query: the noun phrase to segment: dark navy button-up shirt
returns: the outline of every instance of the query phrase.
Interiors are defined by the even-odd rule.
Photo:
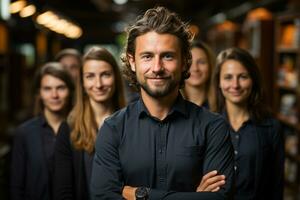
[[[105,121],[98,134],[91,181],[91,195],[92,199],[122,199],[122,190],[124,185],[134,186],[132,187],[145,186],[151,188],[149,196],[149,199],[170,199],[174,200],[179,199],[211,199],[215,200],[220,199],[227,199],[230,194],[232,186],[234,159],[233,149],[230,140],[229,127],[223,118],[219,115],[213,114],[208,111],[189,102],[184,100],[179,96],[171,110],[163,121],[151,116],[141,99],[131,104],[123,110],[119,111]],[[217,170],[226,176],[226,184],[217,192],[196,192],[196,189],[200,182],[203,175],[213,170]]]
[[[235,184],[236,190],[235,199],[247,200],[248,199],[254,199],[255,191],[254,192],[255,186],[255,171],[256,167],[255,165],[256,161],[257,149],[257,137],[255,125],[252,120],[245,121],[238,131],[231,129],[230,134],[231,132],[231,138],[234,149],[235,155],[235,177],[236,175]]]

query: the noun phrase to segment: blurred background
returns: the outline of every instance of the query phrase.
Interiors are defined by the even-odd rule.
[[[91,45],[97,45],[105,47],[119,60],[125,39],[124,28],[140,14],[149,8],[160,5],[165,6],[179,14],[182,19],[190,23],[190,28],[195,37],[204,41],[209,44],[216,54],[225,48],[236,46],[246,49],[255,57],[261,69],[264,79],[269,104],[284,127],[286,139],[286,148],[285,199],[300,199],[299,189],[300,177],[300,144],[299,140],[300,128],[299,122],[300,112],[300,90],[298,82],[300,71],[300,0],[175,0],[16,0],[0,0],[0,199],[8,199],[9,158],[14,128],[22,122],[32,116],[33,95],[32,90],[32,82],[35,71],[44,63],[53,59],[57,52],[65,48],[76,48],[83,54]]]

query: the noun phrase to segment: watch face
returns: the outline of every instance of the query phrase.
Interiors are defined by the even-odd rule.
[[[136,199],[139,200],[146,200],[148,196],[148,189],[144,187],[138,187],[135,193]]]

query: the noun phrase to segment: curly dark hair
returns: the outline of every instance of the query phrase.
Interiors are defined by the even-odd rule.
[[[121,58],[123,62],[123,72],[125,79],[130,83],[128,84],[138,92],[140,87],[138,83],[135,72],[131,70],[129,59],[129,55],[134,56],[135,54],[135,42],[137,37],[145,34],[149,32],[153,31],[160,34],[172,34],[178,38],[181,46],[181,52],[183,60],[184,70],[182,74],[182,78],[180,82],[181,88],[184,84],[184,80],[189,77],[189,69],[192,61],[192,57],[190,52],[191,42],[193,36],[189,29],[188,24],[182,21],[176,13],[170,11],[164,7],[158,7],[147,10],[143,15],[139,16],[134,24],[128,27],[127,32],[127,44],[125,45],[124,52]]]

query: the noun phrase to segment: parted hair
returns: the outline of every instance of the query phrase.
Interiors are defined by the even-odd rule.
[[[180,84],[182,87],[184,84],[184,80],[189,77],[189,69],[191,64],[192,58],[190,51],[190,43],[193,37],[193,36],[189,29],[188,23],[183,22],[176,13],[170,11],[164,7],[158,7],[147,10],[143,15],[141,15],[138,17],[136,22],[128,27],[126,31],[127,33],[127,42],[124,48],[124,52],[121,58],[123,62],[123,69],[124,76],[132,87],[138,92],[140,87],[138,83],[135,72],[131,70],[129,59],[129,55],[134,57],[135,53],[136,42],[136,38],[149,32],[153,31],[159,34],[171,34],[177,37],[180,43],[181,47],[181,52],[184,68],[185,69],[182,74],[182,78]]]
[[[73,110],[68,118],[68,122],[72,130],[71,133],[71,141],[75,148],[84,150],[90,153],[94,151],[96,136],[99,126],[96,122],[95,118],[89,99],[89,97],[85,91],[83,85],[83,68],[86,61],[91,60],[95,60],[104,61],[111,65],[114,73],[115,81],[116,88],[111,100],[114,110],[115,111],[125,106],[125,99],[124,95],[123,82],[118,64],[110,52],[103,48],[97,47],[92,47],[83,57],[83,64],[80,70],[80,85],[77,89],[77,93],[76,103]]]
[[[254,58],[245,50],[239,48],[233,47],[234,48],[229,48],[220,52],[217,57],[216,62],[216,66],[213,75],[213,84],[216,96],[216,102],[214,110],[217,112],[224,112],[226,109],[225,103],[225,99],[219,86],[220,84],[220,74],[223,64],[228,60],[234,60],[239,62],[245,67],[248,72],[253,83],[252,90],[248,99],[247,107],[251,117],[259,122],[270,116],[271,114],[265,102],[264,93],[264,88],[262,84],[261,74],[259,69]]]
[[[36,73],[34,79],[34,92],[36,97],[35,98],[34,111],[34,115],[42,114],[44,109],[44,105],[41,99],[39,94],[41,87],[41,82],[44,76],[49,75],[59,79],[63,81],[66,85],[69,91],[69,95],[68,102],[65,109],[64,110],[66,115],[69,113],[72,108],[73,104],[75,86],[72,78],[68,72],[64,68],[61,63],[57,62],[48,62],[43,65]]]
[[[65,49],[64,49],[58,52],[55,56],[54,60],[58,62],[63,58],[66,56],[73,56],[77,58],[80,64],[82,61],[82,56],[80,52],[76,49],[71,48],[67,48]]]

